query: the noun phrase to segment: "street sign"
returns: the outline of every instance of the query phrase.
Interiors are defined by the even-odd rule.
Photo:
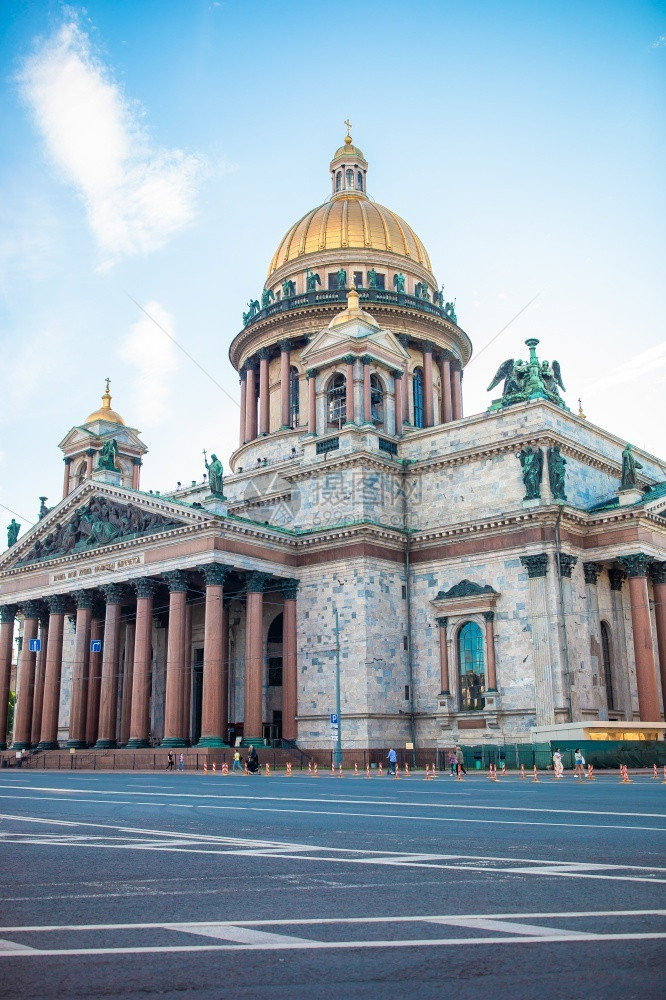
[[[90,640],[90,653],[100,653],[102,649],[102,642],[100,639]]]
[[[336,726],[336,728],[339,724],[339,718],[337,714],[335,713],[331,713],[330,716],[330,722],[331,726]]]
[[[337,729],[333,730],[332,729],[330,736],[333,741],[337,741],[338,737],[338,733]]]
[[[41,651],[41,640],[37,638],[29,640],[29,651],[37,653]]]

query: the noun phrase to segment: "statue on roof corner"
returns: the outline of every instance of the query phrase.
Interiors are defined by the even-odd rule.
[[[98,462],[98,469],[102,469],[112,471],[118,471],[117,466],[117,460],[119,453],[117,441],[115,438],[105,442],[100,452]]]
[[[633,456],[632,445],[628,443],[622,453],[622,468],[621,489],[634,489],[638,487],[637,476],[637,471],[643,468],[642,464]]]
[[[223,489],[223,466],[221,462],[213,452],[211,455],[211,462],[209,463],[206,458],[206,453],[204,449],[204,459],[205,465],[208,475],[208,480],[211,493],[215,496],[220,498],[224,498]]]
[[[7,544],[8,548],[12,547],[17,541],[21,526],[13,517],[7,528]]]
[[[400,273],[396,273],[393,278],[393,282],[395,289],[398,294],[403,294],[405,291],[405,278],[404,274]]]
[[[537,339],[531,338],[525,341],[531,353],[528,361],[509,359],[501,364],[486,391],[490,391],[502,381],[504,381],[501,399],[493,401],[490,409],[492,410],[538,398],[546,399],[558,406],[568,410],[559,390],[565,391],[559,362],[554,360],[551,364],[547,361],[539,362],[536,353]]]
[[[539,499],[541,495],[541,485],[543,470],[543,451],[539,448],[535,449],[529,446],[522,449],[517,455],[521,464],[523,482],[525,487],[525,500]]]

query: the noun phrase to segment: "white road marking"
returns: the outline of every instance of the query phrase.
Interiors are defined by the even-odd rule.
[[[254,929],[250,927],[227,924],[213,923],[193,926],[189,924],[177,925],[170,925],[168,929],[177,931],[245,944],[268,945],[281,945],[299,943],[310,943],[310,939],[277,934]]]
[[[511,920],[501,920],[476,917],[438,917],[432,919],[432,923],[486,930],[496,932],[518,934],[541,937],[554,934],[570,936],[573,934],[585,938],[585,932],[575,932],[568,930],[560,930],[545,926],[515,922]]]
[[[35,953],[37,949],[10,941],[4,939],[0,939],[0,958],[8,954],[13,955],[27,953]]]

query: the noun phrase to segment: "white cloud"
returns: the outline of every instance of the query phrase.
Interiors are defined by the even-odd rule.
[[[658,48],[666,46],[666,34],[662,34],[656,38],[654,42],[651,43],[651,48]]]
[[[150,316],[171,335],[175,337],[173,316],[158,302],[152,300],[144,307],[149,316],[143,315],[132,326],[119,351],[120,358],[136,368],[132,389],[132,408],[133,420],[138,418],[139,424],[154,425],[167,415],[169,395],[172,387],[171,375],[177,368],[174,345],[151,319]]]
[[[614,369],[610,373],[591,383],[586,387],[586,391],[594,393],[598,390],[622,384],[629,384],[640,380],[648,376],[654,380],[658,371],[662,369],[666,378],[666,340],[640,353],[626,361]],[[665,379],[657,379],[658,382]]]
[[[22,94],[32,112],[52,163],[75,189],[86,207],[87,218],[108,265],[121,256],[147,253],[158,248],[193,219],[197,178],[204,164],[203,158],[178,150],[154,149],[141,122],[141,109],[127,101],[107,69],[92,52],[89,36],[72,20],[44,41],[24,64],[19,78]]]

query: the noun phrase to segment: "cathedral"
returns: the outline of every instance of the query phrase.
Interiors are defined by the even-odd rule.
[[[594,733],[597,738],[662,738],[666,681],[666,462],[631,446],[570,410],[565,399],[566,374],[534,338],[489,377],[488,410],[465,417],[463,377],[473,346],[435,280],[426,247],[407,222],[368,195],[368,162],[349,134],[330,162],[330,194],[290,228],[276,247],[260,297],[251,300],[228,356],[240,379],[240,436],[227,468],[212,454],[203,480],[163,493],[141,490],[141,469],[148,447],[113,407],[109,384],[99,407],[63,438],[63,498],[23,535],[11,524],[8,549],[0,556],[0,738],[5,739],[10,688],[17,694],[9,743],[20,748],[212,748],[252,742],[330,749],[332,735],[347,749],[522,743],[555,734]]]

